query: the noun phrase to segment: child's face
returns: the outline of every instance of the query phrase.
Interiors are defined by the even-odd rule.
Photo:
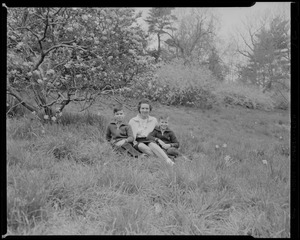
[[[114,117],[116,121],[123,121],[125,115],[123,111],[124,110],[119,110],[121,111],[118,111],[114,113]]]
[[[160,120],[159,124],[161,129],[165,130],[168,126],[168,120],[166,119],[160,119]]]

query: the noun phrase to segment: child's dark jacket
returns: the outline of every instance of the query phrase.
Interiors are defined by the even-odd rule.
[[[106,140],[112,143],[114,143],[118,141],[123,139],[127,139],[127,142],[133,142],[133,135],[131,127],[127,124],[123,122],[120,125],[118,129],[116,122],[115,121],[111,121],[106,130]]]
[[[173,131],[171,130],[167,127],[165,131],[163,133],[159,126],[156,126],[153,131],[149,134],[147,138],[151,140],[155,141],[155,138],[157,138],[163,141],[164,143],[172,145],[170,146],[172,147],[179,148],[179,143]]]

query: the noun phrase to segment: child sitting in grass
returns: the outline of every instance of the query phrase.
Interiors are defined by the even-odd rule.
[[[153,131],[148,135],[148,139],[153,140],[159,145],[160,145],[163,150],[170,156],[174,158],[175,158],[180,155],[179,150],[178,152],[179,144],[179,143],[173,131],[168,128],[168,124],[169,116],[165,115],[159,117],[159,125],[155,127]]]
[[[142,154],[136,150],[133,146],[133,133],[130,125],[127,124],[123,121],[125,116],[122,106],[118,106],[113,109],[114,117],[107,127],[106,132],[106,140],[111,143],[114,150],[121,153],[127,152],[130,156],[137,157]]]

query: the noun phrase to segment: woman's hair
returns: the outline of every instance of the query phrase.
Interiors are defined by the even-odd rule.
[[[113,112],[114,114],[119,111],[122,111],[123,110],[123,106],[122,105],[118,105],[113,108]]]
[[[145,99],[141,100],[138,104],[138,111],[140,114],[140,109],[142,104],[148,104],[149,106],[150,111],[152,111],[152,107],[149,100],[148,99]]]

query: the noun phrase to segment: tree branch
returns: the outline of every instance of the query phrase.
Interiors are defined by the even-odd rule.
[[[51,47],[47,50],[45,51],[44,55],[46,55],[51,51],[57,48],[64,47],[77,48],[83,51],[88,51],[84,49],[79,46],[73,46],[62,43]]]
[[[250,52],[249,54],[247,51],[242,52],[241,50],[237,49],[238,52],[244,56],[248,58],[251,58]],[[243,53],[245,52],[248,54]]]
[[[48,12],[47,10],[47,15],[45,21],[46,21],[46,25],[45,25],[43,37],[40,39],[38,40],[42,42],[46,37],[47,30],[49,25],[48,22],[49,24],[49,8],[47,8]]]
[[[7,94],[8,94],[16,98],[20,103],[22,105],[32,112],[35,111],[37,111],[37,108],[34,107],[27,103],[23,101],[22,97],[17,93],[10,87],[7,87]]]
[[[243,41],[246,45],[251,51],[254,51],[253,47],[250,46],[247,42],[242,34],[240,32],[240,35],[243,40]],[[251,38],[252,40],[252,37]],[[253,45],[253,42],[252,43]]]

